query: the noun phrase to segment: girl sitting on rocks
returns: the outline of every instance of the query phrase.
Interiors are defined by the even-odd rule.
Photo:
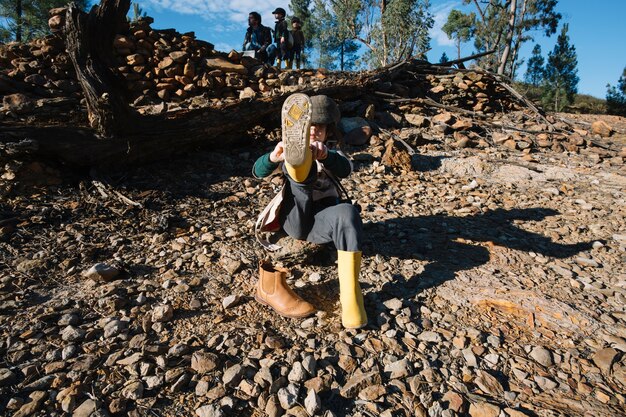
[[[272,230],[268,214],[274,214],[275,225],[280,227],[293,238],[319,244],[333,242],[338,251],[338,270],[343,326],[347,328],[362,328],[368,323],[363,303],[363,297],[358,280],[361,262],[362,234],[362,223],[358,209],[353,204],[340,202],[339,178],[346,178],[352,172],[352,164],[342,152],[333,148],[339,137],[337,126],[340,118],[339,108],[331,98],[322,95],[310,97],[297,92],[286,99],[282,108],[282,141],[277,144],[273,151],[260,157],[254,164],[253,175],[258,178],[266,177],[278,170],[282,172],[286,179],[284,187],[260,216],[261,231]],[[295,294],[286,284],[286,270],[262,263],[255,298],[261,303],[269,306],[282,316],[296,318],[306,317],[315,313],[315,308]]]

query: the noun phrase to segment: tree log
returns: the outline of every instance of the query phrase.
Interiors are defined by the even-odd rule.
[[[109,138],[119,134],[124,135],[136,129],[139,118],[126,102],[120,81],[111,70],[114,62],[112,51],[113,40],[116,34],[120,32],[126,21],[126,15],[130,6],[130,0],[102,0],[100,5],[93,7],[89,14],[85,14],[73,3],[67,10],[65,31],[66,39],[66,48],[74,67],[78,81],[81,85],[89,114],[89,123],[101,136]]]

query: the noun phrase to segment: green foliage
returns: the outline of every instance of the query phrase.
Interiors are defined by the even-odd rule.
[[[527,70],[525,76],[525,81],[531,84],[536,87],[542,83],[544,79],[544,75],[545,71],[544,66],[545,61],[541,53],[541,48],[539,44],[536,44],[533,49],[531,58],[528,61]]]
[[[553,51],[548,54],[548,61],[545,70],[544,84],[542,101],[545,107],[555,111],[560,111],[568,105],[572,103],[577,90],[579,79],[577,75],[577,58],[575,47],[569,44],[568,27],[566,23],[563,27]]]
[[[318,66],[333,70],[337,69],[346,70],[354,69],[357,57],[358,46],[341,25],[338,16],[336,7],[332,2],[328,4],[323,0],[314,0],[311,16],[311,24],[315,29],[315,34],[312,40],[313,46],[318,54]]]
[[[48,22],[49,19],[48,12],[51,8],[63,7],[67,5],[67,0],[0,0],[0,33],[0,40],[5,42],[10,41],[28,41],[36,37],[44,36],[50,33]],[[90,2],[89,0],[75,0],[75,3],[83,10],[87,8]]]
[[[446,63],[450,61],[446,53],[444,52],[443,51],[441,58],[440,56],[439,63],[441,64]]]
[[[394,0],[388,2],[382,11],[380,20],[374,27],[371,36],[372,41],[371,58],[370,62],[375,66],[383,66],[402,61],[414,56],[423,57],[430,48],[430,37],[428,33],[434,23],[432,15],[429,10],[429,2],[422,0]]]
[[[564,108],[565,111],[574,113],[593,114],[605,114],[607,111],[607,104],[604,100],[589,95],[581,94],[575,94],[574,96],[573,103]],[[529,83],[517,81],[513,83],[513,87],[537,105],[542,105],[542,98],[544,91],[542,85],[536,86]]]
[[[617,87],[607,84],[607,92],[606,97],[607,113],[622,116],[626,116],[626,66],[623,71],[621,76],[618,81]]]
[[[448,16],[447,22],[442,27],[443,32],[447,34],[449,38],[455,41],[457,48],[457,56],[459,60],[461,57],[460,47],[462,43],[469,41],[473,35],[476,25],[476,17],[474,13],[466,14],[453,8]]]
[[[511,0],[463,0],[464,4],[474,3],[477,13],[474,30],[474,46],[478,52],[497,51],[493,54],[486,56],[478,60],[478,65],[489,70],[496,71],[502,58],[509,29],[507,23],[510,16],[510,8]],[[517,0],[515,14],[515,24],[511,35],[512,43],[510,52],[505,63],[505,73],[514,78],[515,72],[519,66],[519,52],[521,47],[525,42],[533,40],[532,32],[541,31],[548,37],[555,33],[562,15],[555,10],[558,0]]]

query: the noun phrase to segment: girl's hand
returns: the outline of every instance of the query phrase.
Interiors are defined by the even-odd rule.
[[[310,147],[312,154],[312,159],[315,160],[323,160],[327,158],[328,154],[328,149],[324,143],[319,141],[314,141],[310,143]]]
[[[269,157],[271,162],[276,163],[278,163],[284,161],[284,146],[282,141],[280,141],[276,146],[272,152],[271,152]]]

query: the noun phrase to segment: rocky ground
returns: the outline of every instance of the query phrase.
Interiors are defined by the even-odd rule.
[[[305,262],[288,262],[296,290],[320,309],[315,317],[304,320],[283,319],[253,300],[258,261],[267,256],[253,236],[256,213],[272,196],[278,184],[251,178],[253,160],[273,146],[272,141],[256,140],[250,147],[228,151],[202,151],[168,163],[155,164],[112,177],[94,172],[89,176],[52,178],[45,186],[14,185],[0,203],[0,391],[0,412],[4,415],[264,416],[496,416],[626,416],[626,270],[626,202],[623,158],[586,148],[577,153],[549,151],[528,154],[505,147],[461,148],[451,146],[453,138],[414,143],[413,170],[402,170],[380,164],[385,145],[375,137],[370,146],[350,149],[357,170],[345,184],[362,205],[366,240],[361,278],[370,325],[361,331],[345,331],[340,325],[335,252],[330,248],[319,248]],[[34,173],[52,175],[57,171],[32,164]]]

